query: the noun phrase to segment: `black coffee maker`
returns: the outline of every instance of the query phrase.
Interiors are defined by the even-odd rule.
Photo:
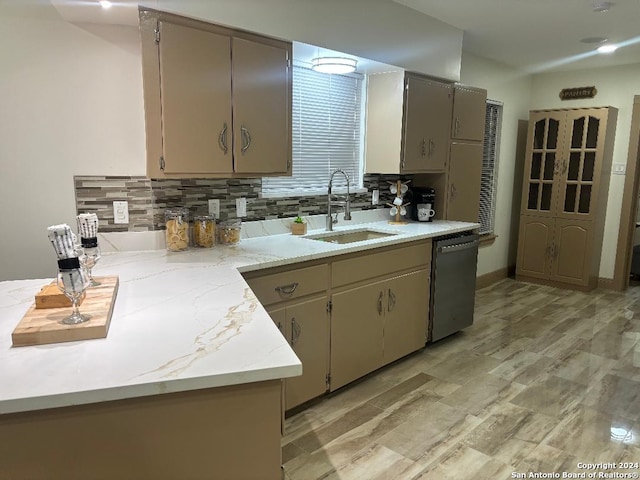
[[[414,187],[412,194],[411,218],[416,221],[431,222],[435,213],[435,189],[428,187]]]

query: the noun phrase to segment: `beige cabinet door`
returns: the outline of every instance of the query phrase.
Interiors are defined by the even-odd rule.
[[[607,129],[606,115],[607,109],[592,109],[571,111],[567,112],[565,148],[562,157],[561,163],[558,169],[557,210],[557,217],[575,219],[592,220],[596,209],[598,183],[602,166],[604,151],[604,141]]]
[[[452,139],[482,142],[484,140],[486,108],[486,99],[487,95],[486,90],[471,88],[463,86],[455,86],[453,97],[453,112],[452,131],[451,135]]]
[[[331,347],[331,359],[330,363],[331,379],[330,390],[335,390],[382,366],[383,362],[383,340],[384,316],[386,303],[387,281],[382,281],[332,294]]]
[[[448,220],[472,222],[478,222],[481,185],[482,163],[482,144],[476,143],[456,143],[451,143],[451,153],[449,169],[446,216]]]
[[[425,346],[428,324],[429,295],[430,289],[430,271],[425,269],[394,278],[387,282],[386,308],[384,328],[384,349],[383,360],[385,365]]]
[[[566,125],[566,111],[542,111],[531,113],[530,118],[525,160],[521,211],[522,215],[534,215],[540,217],[548,217],[555,216],[558,184],[556,180],[562,164],[562,159]]]
[[[551,263],[551,248],[553,239],[555,220],[551,218],[544,217],[520,216],[520,223],[518,245],[518,252],[516,270],[517,275],[521,275],[531,277],[543,279],[548,279],[550,274]]]
[[[552,255],[553,259],[550,280],[584,286],[589,284],[590,267],[592,251],[592,236],[591,228],[592,222],[587,221],[562,219],[558,218],[555,222],[555,228]]]
[[[198,29],[161,21],[159,25],[160,33],[159,51],[162,118],[163,165],[165,174],[186,174],[229,173],[233,171],[231,144],[231,65],[229,37]]]
[[[302,376],[285,379],[285,408],[290,409],[322,394],[327,391],[327,379],[329,363],[329,321],[327,309],[327,297],[322,297],[286,307],[286,329],[289,342],[304,367]]]
[[[444,172],[448,156],[449,144],[449,135],[452,111],[452,87],[448,84],[444,84],[417,77],[409,76],[406,78],[401,159],[402,173],[437,172]]]
[[[236,173],[286,174],[290,171],[291,153],[291,92],[289,60],[290,50],[283,48],[237,38],[232,38],[233,93],[234,169]]]

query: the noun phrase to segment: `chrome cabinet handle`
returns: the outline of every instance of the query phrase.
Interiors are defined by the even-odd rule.
[[[455,124],[455,135],[456,137],[459,133],[460,129],[460,121],[458,117],[456,117]]]
[[[428,156],[430,159],[433,155],[435,148],[435,144],[434,142],[430,137],[429,142]]]
[[[455,186],[455,184],[451,184],[450,189],[450,200],[453,201],[457,196],[457,189]]]
[[[298,285],[299,285],[297,281],[293,283],[287,285],[275,287],[275,291],[276,291],[281,294],[290,295],[294,293]]]
[[[278,322],[277,325],[278,330],[282,333],[283,333],[282,328],[282,323],[280,322]]]
[[[396,301],[396,297],[392,290],[390,289],[388,289],[388,294],[389,298],[388,303],[388,311],[391,312],[395,307]]]
[[[224,153],[226,155],[228,151],[227,140],[227,123],[225,122],[221,131],[218,138],[218,142],[221,149]]]
[[[243,155],[249,148],[251,144],[252,139],[249,130],[243,125],[241,125],[241,130],[242,144],[241,151]]]
[[[378,311],[379,315],[382,315],[383,311],[383,301],[384,293],[382,290],[379,295],[378,302]]]
[[[423,137],[421,144],[421,157],[423,157],[423,159],[426,155],[426,141]]]
[[[301,328],[300,324],[296,322],[295,317],[292,317],[291,322],[292,331],[291,334],[291,346],[293,347],[298,341],[300,337],[302,328]]]

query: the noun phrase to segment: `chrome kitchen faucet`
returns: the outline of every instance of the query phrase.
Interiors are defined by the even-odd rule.
[[[326,225],[327,231],[333,231],[333,224],[338,223],[338,212],[335,213],[335,218],[332,217],[332,206],[344,206],[344,220],[351,221],[350,206],[350,194],[349,185],[350,181],[346,172],[341,169],[336,169],[331,173],[328,186],[328,195],[327,199],[328,207],[328,211],[326,221]],[[333,179],[336,173],[341,173],[345,177],[347,185],[347,192],[345,200],[343,201],[332,200],[332,185]]]

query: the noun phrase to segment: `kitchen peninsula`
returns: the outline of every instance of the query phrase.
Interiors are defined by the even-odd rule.
[[[47,280],[8,281],[0,283],[0,394],[0,478],[168,478],[280,478],[280,439],[283,407],[281,380],[302,374],[301,363],[245,281],[241,273],[414,241],[474,229],[478,224],[442,221],[393,226],[379,220],[365,226],[397,233],[390,236],[343,245],[280,234],[244,238],[238,246],[169,253],[162,250],[106,254],[101,260],[95,275],[119,275],[120,285],[109,332],[105,339],[27,347],[11,347],[11,332],[33,301],[33,296]],[[246,231],[270,230],[257,226]]]

